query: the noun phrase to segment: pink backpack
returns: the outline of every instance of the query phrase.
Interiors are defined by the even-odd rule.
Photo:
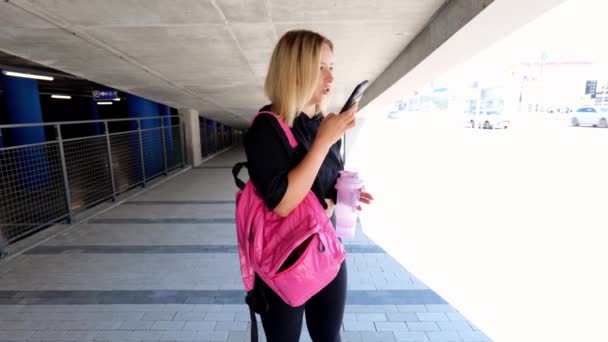
[[[310,190],[304,199],[287,217],[283,217],[269,210],[258,194],[251,181],[245,183],[238,178],[238,174],[244,163],[239,163],[232,169],[235,181],[241,190],[236,193],[236,223],[239,255],[242,279],[246,290],[250,292],[254,288],[255,274],[290,306],[300,306],[330,283],[336,276],[346,255],[345,249],[338,239],[333,226],[314,193]],[[271,114],[278,120],[293,149],[298,144],[289,127],[273,112],[261,112],[256,115]],[[296,259],[291,265],[284,264],[288,260]]]

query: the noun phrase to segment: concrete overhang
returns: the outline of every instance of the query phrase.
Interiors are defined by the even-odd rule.
[[[111,0],[100,2],[81,0],[9,0],[0,3],[0,50],[111,87],[178,108],[193,108],[208,117],[236,127],[244,127],[255,111],[267,102],[263,93],[263,82],[272,49],[279,36],[291,29],[311,29],[326,35],[335,45],[336,81],[330,110],[336,110],[361,79],[376,80],[414,38],[422,32],[446,0],[391,0],[372,2],[364,0],[329,2],[322,0],[295,1],[269,0],[260,1],[222,0]],[[465,8],[478,1],[449,1]]]

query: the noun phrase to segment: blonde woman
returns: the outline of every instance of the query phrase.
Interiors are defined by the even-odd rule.
[[[288,215],[304,198],[311,189],[331,218],[336,200],[335,182],[343,165],[340,153],[340,139],[345,131],[355,126],[356,105],[340,115],[330,113],[324,116],[322,112],[333,87],[333,43],[318,33],[302,30],[286,32],[281,38],[273,51],[265,84],[265,92],[271,103],[259,111],[273,111],[290,126],[299,143],[295,150],[288,148],[287,139],[275,118],[269,115],[259,115],[252,124],[245,138],[245,147],[250,178],[268,208],[283,216]],[[309,334],[315,342],[340,342],[340,330],[345,306],[347,274],[345,261],[334,280],[302,306],[293,308],[287,304],[257,277],[256,282],[256,291],[262,291],[268,308],[260,313],[268,342],[298,342],[300,335],[305,311]],[[372,196],[363,191],[360,202],[371,203]]]

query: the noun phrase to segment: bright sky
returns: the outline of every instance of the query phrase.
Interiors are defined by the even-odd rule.
[[[600,0],[570,0],[548,12],[543,16],[525,26],[481,53],[460,68],[456,68],[444,78],[456,77],[464,77],[470,81],[472,75],[488,75],[512,66],[520,62],[539,62],[544,51],[548,56],[547,62],[565,62],[584,61],[593,63],[595,73],[605,73],[608,79],[608,43],[605,35],[608,30],[606,19],[608,15],[608,1]]]

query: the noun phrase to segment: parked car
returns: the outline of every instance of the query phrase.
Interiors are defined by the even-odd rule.
[[[477,117],[474,113],[468,113],[468,117],[465,123],[465,127],[473,128],[490,129],[504,129],[509,128],[510,122],[506,116],[502,112],[494,110],[490,110],[486,111],[481,111]]]
[[[588,107],[582,107],[577,109],[573,114],[571,118],[571,126],[591,126],[595,127],[608,128],[608,107],[594,107],[590,106]]]

